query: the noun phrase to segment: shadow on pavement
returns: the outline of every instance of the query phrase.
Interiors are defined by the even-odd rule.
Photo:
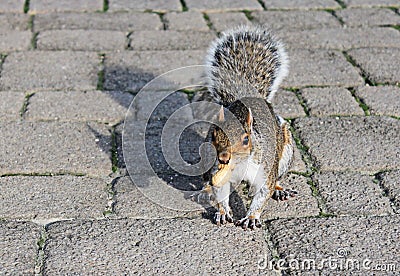
[[[181,107],[189,104],[194,94],[176,91],[163,100],[152,113],[146,124],[145,142],[146,154],[154,173],[168,185],[180,191],[196,191],[201,190],[207,177],[202,175],[192,176],[185,175],[174,170],[167,162],[162,151],[161,140],[162,131],[169,117],[177,110]],[[128,110],[131,103],[126,95],[136,95],[141,88],[155,77],[152,73],[144,72],[139,69],[117,67],[109,68],[105,67],[104,89],[110,89],[113,91],[122,91],[125,93],[112,93],[108,90],[102,90],[107,94],[116,102]],[[185,129],[176,139],[179,144],[179,150],[183,160],[192,165],[197,163],[201,160],[199,151],[200,145],[206,141],[210,124],[206,123],[196,123]],[[123,122],[116,126],[113,139],[116,146],[117,156],[117,162],[116,166],[123,171],[126,169],[122,148],[122,142]],[[231,205],[236,220],[245,215],[245,206],[238,192],[232,191],[230,198]],[[205,211],[202,217],[212,220],[216,208],[204,205]],[[198,101],[208,99],[199,93],[195,99]],[[107,149],[107,145],[100,144],[103,150]],[[142,105],[146,105],[145,101]],[[99,133],[95,133],[96,137]],[[147,108],[143,106],[140,108]],[[188,198],[185,200],[192,200]]]

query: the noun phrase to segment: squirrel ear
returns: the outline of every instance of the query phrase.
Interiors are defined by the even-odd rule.
[[[224,122],[225,121],[224,114],[224,108],[225,107],[221,106],[219,113],[218,121],[220,122]]]
[[[250,131],[252,132],[253,118],[252,113],[250,107],[248,110],[247,120],[246,121]]]

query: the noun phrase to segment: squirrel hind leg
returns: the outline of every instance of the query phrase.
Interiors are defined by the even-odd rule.
[[[279,181],[278,180],[275,186],[275,190],[272,195],[271,198],[277,201],[286,201],[290,199],[291,198],[295,197],[298,193],[297,191],[289,189],[284,189],[279,183]]]

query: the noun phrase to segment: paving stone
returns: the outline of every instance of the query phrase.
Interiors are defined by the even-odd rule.
[[[34,122],[24,122],[5,123],[0,123],[0,150],[1,154],[0,163],[0,175],[21,174],[32,174],[63,173],[86,174],[93,176],[107,176],[111,170],[111,162],[109,154],[111,142],[110,134],[107,128],[103,125],[92,123],[88,124],[80,123]]]
[[[117,123],[123,121],[128,107],[132,100],[133,96],[129,93],[115,92],[87,91],[88,92],[72,91],[67,92],[63,91],[57,92],[36,92],[29,100],[29,104],[26,112],[24,116],[27,120],[41,120],[47,121],[51,120],[64,121],[95,121],[109,123]]]
[[[135,185],[140,188],[140,192],[143,196],[142,200],[137,198],[129,199],[133,200],[130,204],[126,205],[126,198],[133,194],[122,194],[122,201],[119,211],[128,216],[137,216],[142,213],[146,213],[144,217],[156,217],[155,211],[162,208],[166,209],[157,216],[165,217],[178,216],[187,216],[192,217],[197,214],[189,214],[192,212],[202,212],[203,208],[196,203],[192,201],[190,197],[196,192],[203,188],[202,176],[192,176],[179,173],[169,168],[163,169],[155,166],[153,174],[147,172],[152,169],[145,166],[137,161],[133,163],[132,158],[129,159],[125,158],[128,170],[132,180]],[[147,209],[141,209],[132,205],[136,203],[145,201],[146,199],[153,204]],[[126,145],[124,148],[124,157],[131,157],[131,150]],[[155,155],[147,146],[144,151],[148,153],[150,159]],[[129,165],[144,168],[143,172],[137,172],[138,170],[129,166]],[[142,160],[143,156],[137,156],[137,160]],[[149,159],[150,162],[154,161]],[[138,154],[144,154],[142,152]]]
[[[303,218],[288,220],[280,220],[272,221],[269,228],[272,233],[272,241],[276,245],[280,259],[274,261],[281,263],[281,267],[291,267],[291,274],[303,275],[306,273],[310,274],[337,275],[360,273],[379,273],[379,265],[394,264],[396,269],[400,265],[397,253],[400,249],[398,238],[400,220],[399,216],[377,216],[375,217],[347,217],[325,218]],[[383,273],[391,273],[391,270]]]
[[[191,30],[200,31],[210,31],[205,20],[202,13],[189,11],[190,12],[176,13],[168,13],[163,16],[167,23],[168,30],[185,31],[193,31]]]
[[[150,13],[134,13],[122,12],[120,13],[59,13],[37,14],[34,18],[34,28],[35,32],[46,30],[59,30],[63,29],[74,30],[104,30],[130,32],[136,30],[163,30],[163,25],[158,15]]]
[[[364,82],[356,69],[347,62],[345,58],[340,52],[336,51],[312,50],[297,50],[291,49],[289,52],[290,66],[289,75],[283,82],[284,87],[320,86],[330,85],[351,87],[363,84]]]
[[[303,117],[306,115],[303,108],[300,104],[298,99],[295,93],[288,91],[287,91],[282,90],[277,92],[274,98],[272,103],[274,108],[275,113],[287,119],[299,117]]]
[[[373,177],[364,174],[345,172],[326,172],[328,173],[316,174],[315,177],[319,191],[324,200],[328,213],[339,215],[352,215],[357,216],[380,215],[388,215],[393,213],[390,206],[389,198],[383,196],[383,192],[380,188],[379,185],[373,182]]]
[[[40,32],[37,38],[37,49],[42,50],[60,50],[91,51],[118,50],[124,50],[127,46],[127,38],[125,33],[116,31],[94,30],[52,30]]]
[[[266,9],[280,9],[284,10],[299,9],[307,10],[314,9],[335,9],[340,8],[340,5],[336,2],[332,0],[272,0],[266,1],[268,0],[262,0]]]
[[[18,120],[22,117],[20,117],[20,112],[24,104],[25,98],[25,94],[21,92],[0,92],[1,101],[0,102],[0,121]]]
[[[335,12],[337,16],[341,18],[344,22],[346,26],[353,27],[378,26],[396,25],[400,25],[400,17],[393,11],[389,9],[357,9],[347,9],[339,10]]]
[[[28,50],[31,46],[32,33],[29,31],[2,31],[0,34],[0,52],[4,52],[19,51]]]
[[[248,25],[252,23],[247,19],[247,18],[244,13],[239,12],[236,12],[232,13],[211,13],[207,14],[211,22],[214,29],[218,32],[222,32],[227,30],[233,27],[233,26]]]
[[[0,81],[0,90],[19,90],[44,89],[48,90],[61,89],[70,89],[95,90],[97,83],[97,67],[100,62],[99,56],[95,53],[88,52],[50,51],[32,51],[13,53],[7,56],[6,60],[3,64]]]
[[[0,195],[1,201],[0,217],[10,219],[34,219],[38,220],[49,219],[95,218],[102,218],[105,209],[107,205],[107,200],[106,183],[102,180],[83,177],[69,176],[22,176],[0,177]]]
[[[161,51],[170,50],[198,50],[207,49],[212,41],[216,38],[211,32],[194,32],[186,33],[188,32],[166,31],[138,31],[132,33],[129,38],[130,38],[130,45],[133,50],[143,51],[144,50],[163,50]]]
[[[114,206],[115,213],[120,217],[155,219],[166,218],[186,217],[199,218],[204,210],[199,206],[199,211],[187,212],[169,209],[158,204],[161,201],[157,200],[155,203],[151,198],[147,198],[132,181],[130,177],[122,177],[117,180],[114,185],[116,203]]]
[[[399,213],[400,209],[400,191],[399,187],[400,179],[400,170],[394,170],[396,171],[386,172],[384,173],[379,176],[380,178],[382,187],[384,188],[388,195],[394,203],[397,209],[397,213]]]
[[[301,93],[306,102],[307,106],[310,110],[310,114],[313,116],[340,115],[364,115],[363,111],[347,89],[338,87],[332,87],[328,88],[306,88],[301,90]]]
[[[400,130],[400,121],[396,119],[385,117],[349,117],[335,118],[330,117],[328,118],[306,118],[296,119],[295,123],[295,127],[303,142],[309,149],[310,153],[315,157],[320,170],[325,171],[344,171],[349,170],[367,172],[374,172],[391,169],[399,168],[400,164],[399,156],[400,150],[397,144],[396,139]]]
[[[307,167],[305,163],[302,158],[302,156],[298,148],[296,147],[295,146],[294,153],[294,160],[292,165],[289,170],[289,172],[295,172],[306,173],[307,171]]]
[[[31,0],[29,3],[29,11],[32,13],[36,13],[59,12],[90,12],[103,11],[103,0],[94,0],[83,2],[79,0],[61,0],[57,1],[41,0]]]
[[[155,127],[163,127],[160,122],[164,123],[170,118],[172,114],[180,108],[190,103],[186,94],[181,92],[174,92],[174,93],[167,91],[165,94],[160,91],[158,92],[150,92],[145,95],[138,95],[135,99],[135,105],[131,107],[135,116],[133,120],[137,121],[141,121],[145,123],[155,123]],[[193,116],[191,108],[186,111],[188,112],[184,112],[185,117],[179,120],[192,121]],[[157,130],[154,134],[161,135]],[[150,116],[146,115],[150,114]]]
[[[209,0],[200,1],[192,0],[186,0],[185,2],[189,10],[205,11],[210,12],[224,12],[231,11],[254,10],[263,10],[262,6],[255,0],[234,0],[236,1],[228,0],[217,0],[219,1]]]
[[[22,13],[24,12],[24,8],[25,0],[3,0],[0,7],[0,13],[12,12],[13,13]]]
[[[29,15],[23,14],[14,14],[8,13],[6,14],[0,14],[0,32],[8,31],[12,30],[19,31],[24,31],[29,30],[29,22],[30,18]]]
[[[251,273],[258,273],[257,263],[259,256],[270,255],[270,251],[266,248],[262,231],[248,232],[231,225],[218,228],[207,220],[174,219],[168,220],[127,220],[80,221],[74,222],[55,223],[49,226],[47,243],[45,249],[46,259],[44,274],[72,274],[77,273],[90,274],[95,273],[130,274],[134,273],[145,274],[183,274],[187,275],[196,274],[225,274],[234,272],[238,274]],[[222,246],[215,246],[222,240],[230,240]]]
[[[343,0],[344,4],[348,7],[394,7],[400,7],[399,1],[397,0]]]
[[[364,49],[355,49],[348,52],[356,62],[366,73],[368,78],[372,81],[376,83],[381,83],[400,84],[400,77],[398,73],[398,65],[400,62],[400,49],[390,48],[368,48]]]
[[[150,11],[148,10],[159,12],[178,11],[182,11],[182,7],[179,0],[155,0],[151,1],[131,0],[112,0],[109,4],[109,12],[118,11]]]
[[[203,64],[206,53],[205,51],[150,51],[142,52],[133,51],[129,52],[123,52],[119,53],[115,52],[106,54],[105,65],[105,80],[104,87],[108,90],[131,91],[137,91],[155,77],[170,70],[179,68],[185,66]]]
[[[318,216],[320,212],[316,198],[312,196],[312,192],[310,187],[307,183],[307,179],[303,176],[293,174],[289,174],[282,182],[282,187],[294,190],[298,192],[297,196],[287,201],[283,202],[279,202],[271,199],[267,201],[266,205],[265,205],[262,217],[265,219],[289,218],[300,217]]]
[[[287,44],[289,48],[318,49],[331,49],[346,50],[354,48],[369,47],[399,47],[400,43],[400,32],[391,28],[334,28],[332,29],[324,29],[308,30],[292,32],[279,31],[278,33],[282,40]]]
[[[41,229],[39,226],[29,222],[22,222],[0,221],[0,245],[2,249],[0,255],[0,269],[3,274],[16,275],[27,274],[33,275],[35,272],[36,259],[38,247],[37,244],[40,238]]]
[[[283,30],[287,31],[298,30],[317,29],[328,28],[337,28],[341,27],[340,22],[333,16],[329,13],[325,11],[298,11],[271,11],[253,12],[252,15],[256,23],[267,26],[270,30]]]
[[[395,116],[400,117],[400,104],[399,100],[400,92],[400,88],[395,86],[365,86],[356,88],[356,93],[369,108],[370,113],[376,115],[382,115]]]

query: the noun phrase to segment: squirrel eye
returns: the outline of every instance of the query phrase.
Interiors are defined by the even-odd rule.
[[[249,137],[247,136],[246,135],[243,139],[242,144],[246,146],[248,145],[249,141]]]

